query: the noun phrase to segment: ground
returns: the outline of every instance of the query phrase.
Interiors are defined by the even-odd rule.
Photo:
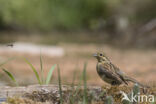
[[[85,90],[84,86],[76,86],[62,85],[62,89],[61,92],[62,96],[61,98],[59,87],[58,85],[41,85],[43,86],[35,85],[30,85],[32,86],[24,87],[0,87],[3,88],[3,91],[0,91],[0,92],[4,96],[0,95],[1,100],[2,98],[7,99],[6,103],[1,103],[4,104],[47,104],[60,104],[60,101],[63,101],[63,104],[82,104],[84,100],[84,94],[86,90],[86,97],[87,98],[85,98],[88,104],[113,104],[112,103],[105,103],[108,102],[110,100],[109,97],[113,98],[112,102],[113,100],[114,104],[128,104],[121,101],[123,100],[121,100],[123,96],[121,92],[121,91],[127,94],[127,95],[133,93],[131,92],[136,92],[136,88],[132,87],[124,86],[116,86],[112,87],[106,86],[101,87],[97,86],[87,86],[87,88]],[[140,90],[140,95],[151,95],[151,94],[155,96],[156,94],[156,90],[153,86],[153,88],[145,88],[144,91],[141,87]],[[139,104],[152,104],[147,101],[148,102],[143,102]]]

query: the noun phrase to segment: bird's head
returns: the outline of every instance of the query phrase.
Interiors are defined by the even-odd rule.
[[[106,57],[105,53],[99,52],[98,52],[93,55],[98,61],[99,62],[110,62],[108,58]]]

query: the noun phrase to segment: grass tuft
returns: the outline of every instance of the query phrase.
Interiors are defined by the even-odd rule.
[[[60,104],[63,104],[63,102],[62,89],[61,78],[59,65],[57,65],[58,69],[58,76],[59,88],[60,100]]]
[[[87,81],[86,77],[86,73],[87,63],[84,64],[83,74],[83,78],[84,90],[83,100],[83,104],[87,104],[88,100],[87,102],[87,83],[86,79]]]
[[[26,63],[30,66],[34,73],[36,77],[39,84],[41,85],[45,84],[48,85],[50,83],[52,75],[53,75],[53,72],[56,66],[56,64],[52,66],[48,73],[46,79],[44,76],[43,63],[41,53],[40,56],[40,68],[41,74],[39,74],[36,68],[25,58],[23,58]]]

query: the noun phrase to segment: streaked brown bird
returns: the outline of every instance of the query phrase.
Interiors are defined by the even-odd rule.
[[[108,57],[106,57],[104,53],[103,53],[97,52],[99,53],[94,54],[94,58],[95,56],[98,62],[96,67],[97,71],[97,72],[102,79],[103,80],[108,83],[112,85],[119,85],[124,84],[128,85],[128,82],[131,82],[136,83],[142,87],[147,87],[145,86],[144,85],[140,83],[136,80],[128,76],[111,62]]]

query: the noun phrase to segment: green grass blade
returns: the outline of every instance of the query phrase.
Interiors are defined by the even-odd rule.
[[[15,59],[15,57],[11,57],[13,58],[10,58],[1,63],[0,62],[0,67],[9,62],[10,61]]]
[[[43,71],[43,67],[42,56],[40,52],[40,65],[41,71]]]
[[[40,64],[41,76],[41,80],[43,84],[45,80],[44,81],[44,76],[43,67],[42,56],[40,51]]]
[[[78,67],[78,65],[76,65],[76,67],[74,71],[73,70],[73,75],[71,87],[74,88],[76,76]]]
[[[77,85],[76,89],[74,89],[74,86],[73,86],[73,92],[74,92],[74,95],[71,95],[70,100],[71,101],[71,104],[76,104],[74,103],[77,96],[78,95],[81,88],[81,84],[83,80],[83,75],[80,75],[79,81]],[[76,71],[75,71],[76,72]],[[74,91],[75,90],[75,91]]]
[[[72,88],[72,92],[74,95],[75,91],[75,81],[77,73],[78,65],[76,65],[76,67],[73,72],[73,76],[71,86]],[[70,102],[70,104],[74,104],[75,100],[75,98],[72,94],[69,98]]]
[[[83,74],[83,78],[84,90],[83,100],[83,104],[87,104],[88,103],[87,100],[87,86],[86,75],[86,71],[87,63],[84,64]]]
[[[41,83],[39,75],[37,71],[33,65],[25,58],[24,57],[24,61],[30,66],[33,71],[34,72],[39,84],[41,85],[43,83]]]
[[[54,68],[55,70],[56,65],[56,64],[52,66],[48,73],[46,80],[46,81],[47,86],[50,82],[53,72]]]
[[[9,77],[16,85],[17,87],[18,85],[18,84],[15,79],[13,75],[5,69],[4,68],[2,69]]]
[[[59,87],[60,99],[60,104],[64,104],[63,103],[62,90],[61,78],[59,65],[57,65],[58,67],[58,75]]]

